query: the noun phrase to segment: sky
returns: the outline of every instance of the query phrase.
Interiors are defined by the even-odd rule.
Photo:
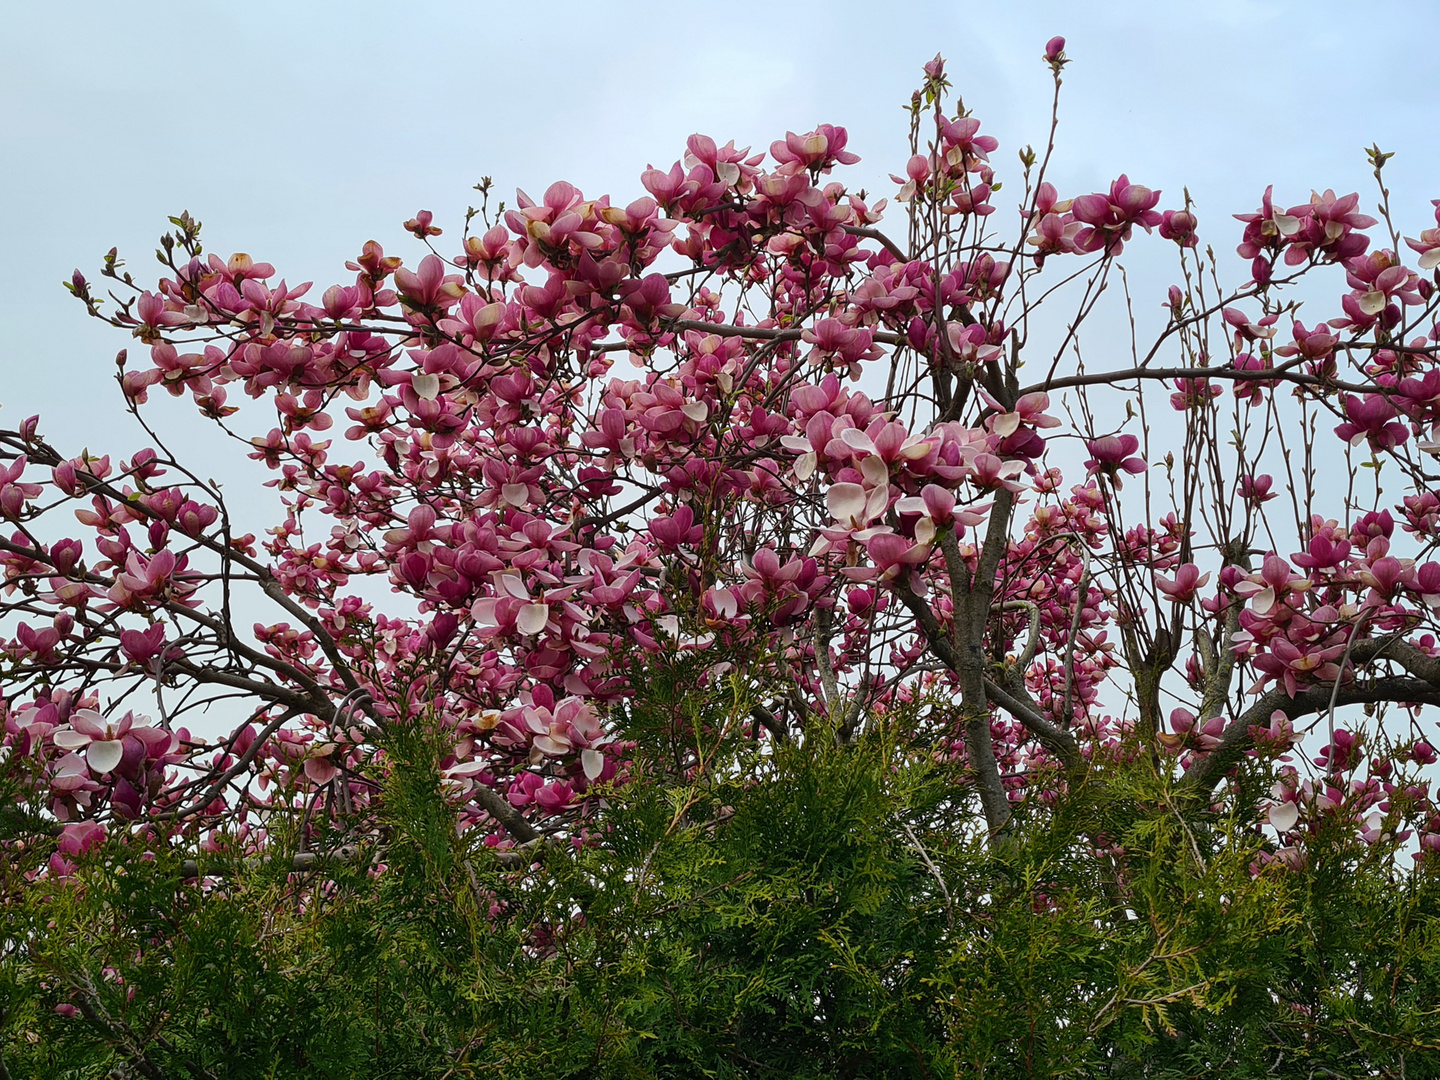
[[[1229,214],[1254,210],[1267,183],[1285,205],[1305,200],[1312,188],[1375,193],[1362,150],[1372,143],[1397,152],[1386,173],[1405,233],[1433,225],[1428,199],[1440,197],[1440,148],[1432,111],[1440,96],[1440,4],[1215,0],[1202,4],[1103,2],[806,3],[777,0],[755,7],[632,3],[483,3],[254,0],[244,3],[71,0],[13,7],[0,48],[0,427],[40,412],[43,432],[61,451],[130,454],[143,443],[113,384],[115,351],[134,342],[86,316],[60,285],[77,266],[96,281],[103,253],[115,245],[142,281],[155,282],[152,253],[168,216],[186,209],[203,221],[207,251],[247,251],[293,283],[349,281],[344,264],[371,237],[413,260],[421,251],[400,223],[425,208],[454,236],[482,175],[509,201],[518,186],[537,196],[557,178],[624,203],[644,193],[637,178],[647,164],[669,167],[694,131],[756,147],[823,122],[844,126],[862,162],[842,174],[849,186],[888,196],[907,156],[905,107],[925,61],[942,52],[957,91],[1002,147],[992,158],[1003,177],[1018,178],[1015,151],[1046,138],[1051,86],[1040,52],[1053,34],[1069,40],[1059,139],[1051,177],[1064,196],[1104,189],[1118,173],[1164,192],[1161,208],[1179,206],[1186,186],[1196,202],[1203,239],[1228,254],[1241,232]],[[180,452],[225,485],[243,529],[264,530],[264,472],[198,418],[188,400],[153,396],[150,414]],[[1156,240],[1135,245],[1139,303],[1157,309],[1165,289]]]
[[[1064,195],[1100,189],[1122,171],[1179,204],[1182,186],[1197,200],[1203,238],[1228,252],[1239,238],[1230,214],[1252,210],[1269,182],[1282,202],[1303,201],[1312,187],[1373,192],[1361,148],[1374,142],[1397,153],[1386,174],[1409,234],[1431,224],[1428,199],[1440,196],[1440,146],[1431,112],[1440,95],[1440,67],[1434,63],[1440,6],[1423,3],[1342,4],[1215,0],[1203,5],[1130,2],[773,3],[750,9],[632,3],[392,3],[253,0],[246,4],[79,1],[16,7],[0,46],[0,320],[0,424],[38,412],[61,450],[133,451],[139,433],[118,407],[113,361],[127,336],[89,319],[59,284],[78,266],[92,278],[111,245],[153,284],[152,253],[168,216],[186,208],[204,222],[207,251],[247,251],[293,282],[347,280],[343,264],[370,237],[405,255],[420,253],[399,224],[423,207],[456,234],[479,177],[493,176],[498,198],[522,187],[537,196],[556,178],[624,202],[643,194],[637,176],[648,163],[669,166],[695,131],[756,146],[824,122],[846,126],[862,161],[845,175],[850,186],[888,195],[906,157],[904,108],[923,62],[941,51],[964,101],[1003,144],[993,159],[1004,176],[1022,145],[1044,140],[1051,86],[1039,54],[1050,35],[1065,34],[1069,53],[1054,179]],[[164,401],[155,412],[161,426],[238,482],[257,469],[206,435],[188,403]],[[1138,289],[1164,293],[1161,280]]]
[[[244,4],[79,1],[18,8],[0,45],[0,322],[0,426],[40,412],[43,432],[62,452],[133,453],[142,435],[120,407],[113,358],[129,337],[86,316],[60,285],[78,266],[94,281],[104,252],[115,245],[141,281],[154,285],[156,239],[183,209],[202,220],[207,251],[247,251],[293,283],[350,281],[343,264],[371,237],[413,261],[422,251],[400,224],[423,207],[454,237],[483,175],[512,203],[517,186],[537,196],[556,178],[623,203],[644,194],[637,177],[648,164],[669,167],[694,131],[762,149],[776,138],[823,122],[846,126],[861,163],[836,175],[877,197],[892,193],[907,156],[905,106],[926,59],[943,52],[956,90],[1002,148],[992,157],[1000,176],[1018,180],[1015,151],[1046,138],[1052,84],[1039,54],[1055,33],[1069,41],[1053,178],[1063,197],[1103,189],[1120,173],[1163,192],[1162,209],[1195,198],[1203,239],[1228,256],[1241,230],[1229,215],[1254,209],[1268,183],[1282,204],[1303,201],[1313,187],[1375,194],[1362,146],[1397,151],[1385,174],[1407,233],[1432,225],[1428,200],[1440,196],[1440,149],[1431,112],[1440,95],[1440,67],[1433,63],[1440,5],[1378,1],[1359,8],[1315,1],[1215,0],[1205,5],[1111,2],[773,3],[752,12],[638,3],[252,2]],[[198,417],[189,402],[159,395],[149,410],[158,427],[243,499],[253,498],[263,473]],[[1160,240],[1130,245],[1136,306],[1156,318],[1175,256]]]
[[[422,253],[400,224],[423,207],[455,236],[481,176],[494,178],[496,197],[512,201],[517,186],[537,196],[556,178],[624,203],[644,193],[637,178],[647,164],[668,167],[695,131],[763,149],[775,138],[825,122],[845,126],[862,161],[842,174],[851,188],[889,195],[907,156],[905,107],[925,61],[942,52],[957,91],[1002,147],[992,158],[1001,177],[1018,178],[1015,151],[1046,136],[1052,86],[1039,54],[1049,36],[1066,35],[1068,56],[1053,179],[1064,196],[1104,189],[1118,173],[1163,192],[1162,208],[1195,198],[1203,239],[1228,255],[1241,230],[1229,215],[1254,209],[1268,183],[1281,203],[1301,202],[1314,187],[1375,194],[1361,148],[1374,143],[1397,153],[1385,173],[1409,235],[1431,224],[1429,198],[1440,197],[1440,148],[1431,111],[1439,96],[1440,5],[1214,0],[1204,5],[1109,2],[772,3],[752,11],[639,3],[485,3],[252,0],[247,4],[75,1],[17,7],[0,42],[0,146],[0,426],[40,412],[43,432],[62,452],[133,453],[142,435],[120,407],[113,358],[129,336],[88,318],[60,284],[78,266],[94,281],[104,252],[115,245],[142,282],[155,283],[155,244],[170,215],[187,210],[204,222],[207,251],[247,251],[293,283],[350,281],[343,264],[371,237],[413,260]],[[157,395],[150,411],[158,427],[242,498],[252,498],[262,472],[197,416],[189,402]],[[1156,315],[1175,257],[1159,239],[1131,246],[1137,307]]]

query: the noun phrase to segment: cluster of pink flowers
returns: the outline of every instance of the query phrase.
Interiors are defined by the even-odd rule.
[[[32,801],[64,825],[56,873],[117,828],[174,829],[200,843],[262,846],[267,805],[363,817],[376,796],[366,777],[392,724],[433,723],[451,748],[437,765],[464,828],[580,834],[607,787],[628,782],[628,746],[615,722],[638,665],[684,658],[709,682],[739,672],[758,697],[767,738],[799,737],[824,719],[844,734],[933,690],[957,701],[932,744],[973,764],[992,829],[1020,804],[1052,801],[1071,771],[1152,745],[1190,777],[1293,748],[1301,705],[1315,689],[1350,693],[1364,664],[1399,679],[1392,704],[1428,702],[1440,565],[1410,554],[1440,527],[1440,498],[1408,453],[1440,448],[1432,229],[1410,242],[1420,269],[1369,246],[1357,196],[1315,195],[1304,205],[1240,216],[1250,283],[1218,305],[1172,287],[1164,304],[1183,367],[1116,369],[1111,389],[1160,380],[1189,446],[1205,438],[1227,382],[1241,406],[1278,405],[1282,386],[1334,411],[1335,453],[1347,443],[1398,462],[1413,487],[1390,509],[1300,519],[1293,556],[1275,554],[1274,477],[1237,435],[1240,464],[1202,495],[1165,447],[1181,443],[1114,410],[1073,409],[1057,392],[1095,385],[1094,371],[1020,368],[1026,323],[1012,314],[1050,262],[1087,257],[1101,273],[1138,234],[1158,229],[1182,260],[1200,259],[1192,210],[1158,210],[1161,195],[1120,175],[1105,192],[1065,198],[1038,173],[1012,248],[991,239],[997,140],[965,113],[938,116],[896,181],[912,242],[881,232],[883,210],[834,177],[857,160],[844,129],[825,124],[773,142],[768,154],[694,135],[675,164],[642,173],[644,194],[620,206],[561,180],[447,243],[428,210],[403,226],[431,250],[413,264],[369,241],[318,299],[249,255],[202,255],[185,224],[155,288],[133,287],[109,319],[139,343],[120,380],[132,408],[159,387],[245,435],[285,509],[263,538],[236,535],[213,490],[151,450],[121,461],[56,453],[31,421],[4,436],[0,512],[13,529],[0,554],[9,603],[2,648],[23,674],[4,709],[6,760],[29,762]],[[123,694],[180,680],[252,696],[261,707],[227,738],[211,742],[121,709]],[[1276,276],[1337,263],[1346,276],[1337,316],[1277,344]],[[1170,684],[1209,709],[1123,708],[1124,673],[1172,671]],[[228,590],[244,583],[284,610],[246,636],[234,633]],[[45,542],[30,523],[60,508],[85,534]],[[382,613],[350,587],[368,579],[402,596],[401,614]],[[1360,753],[1337,735],[1320,762],[1328,773],[1351,772]],[[1197,498],[1212,499],[1225,534],[1203,544]],[[1247,681],[1209,701],[1206,690],[1233,661]],[[1085,464],[1068,487],[1051,450],[1068,446]],[[1395,803],[1413,816],[1435,813],[1423,793]],[[1055,76],[1068,61],[1057,38],[1044,53]],[[1157,514],[1163,474],[1183,492]],[[78,272],[69,287],[98,313],[91,287]],[[928,93],[945,89],[940,61],[927,66]],[[1211,329],[1232,358],[1211,365]]]

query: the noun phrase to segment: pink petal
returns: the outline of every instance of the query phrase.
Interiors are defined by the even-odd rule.
[[[109,772],[119,764],[123,756],[123,746],[120,740],[102,740],[93,740],[85,751],[86,762],[95,773],[102,774]]]
[[[877,448],[869,436],[863,431],[857,428],[846,428],[841,435],[841,439],[850,449],[872,454],[877,453]]]
[[[953,514],[956,500],[954,494],[946,489],[934,484],[927,484],[922,490],[921,496],[931,518],[939,524],[949,520]]]
[[[327,784],[339,774],[339,768],[327,757],[314,757],[307,760],[304,765],[305,774],[315,783],[321,785]]]
[[[1294,828],[1299,819],[1299,808],[1294,802],[1284,802],[1271,807],[1268,815],[1269,823],[1280,832],[1287,832]]]
[[[584,772],[588,780],[594,781],[603,772],[603,757],[598,751],[591,749],[584,749],[581,754],[581,759]]]
[[[81,750],[93,740],[90,735],[78,731],[61,729],[56,731],[52,736],[52,740],[55,745],[67,750]]]
[[[77,731],[94,738],[103,738],[108,734],[105,719],[99,712],[91,709],[78,709],[73,712],[70,719],[71,726]]]
[[[543,630],[549,618],[549,610],[548,605],[541,603],[532,603],[523,606],[517,618],[517,629],[526,634],[536,634]]]
[[[864,488],[854,483],[842,482],[832,486],[826,494],[827,508],[832,516],[841,523],[847,523],[858,519],[865,509],[866,495]]]

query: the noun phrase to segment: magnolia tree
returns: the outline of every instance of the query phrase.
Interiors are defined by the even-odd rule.
[[[398,859],[391,777],[421,756],[478,896],[483,924],[514,924],[506,904],[624,835],[626,809],[640,791],[754,778],[797,752],[829,760],[884,744],[888,771],[910,762],[945,768],[924,834],[893,825],[941,916],[983,920],[1003,881],[1034,920],[1062,911],[1078,884],[1011,870],[967,892],[944,864],[945,849],[1003,861],[1045,832],[1071,832],[1104,901],[1083,926],[1146,924],[1150,955],[1135,954],[1113,991],[1091,989],[1092,1036],[1122,1012],[1173,1035],[1175,1013],[1224,980],[1215,970],[1192,974],[1138,896],[1134,842],[1066,808],[1149,776],[1143,801],[1173,815],[1205,868],[1227,850],[1270,899],[1325,836],[1390,882],[1414,881],[1440,856],[1427,706],[1440,704],[1440,230],[1392,225],[1382,166],[1371,150],[1380,217],[1362,212],[1358,194],[1266,192],[1254,211],[1200,224],[1188,198],[1169,199],[1122,174],[1102,193],[1060,192],[1048,179],[1056,128],[1041,151],[1024,147],[1002,193],[999,142],[950,98],[943,62],[935,60],[910,105],[911,154],[880,199],[847,188],[846,129],[823,124],[763,152],[697,135],[669,168],[646,168],[642,194],[613,202],[562,181],[442,229],[428,211],[407,222],[418,256],[389,254],[372,240],[322,289],[280,278],[280,269],[247,254],[207,255],[187,213],[161,242],[162,277],[137,280],[113,251],[101,288],[77,272],[67,287],[89,312],[134,339],[117,359],[125,407],[147,423],[147,398],[185,397],[239,440],[284,506],[261,540],[212,484],[159,439],[125,459],[75,453],[34,418],[2,433],[5,841],[10,902],[83,890],[90,867],[179,866],[178,887],[219,904],[246,867],[381,882]],[[132,998],[55,963],[42,980],[62,1016],[88,1022],[143,1073],[158,1052],[118,1014]],[[636,723],[660,695],[653,672],[684,672],[669,701],[704,695],[729,704],[695,715],[677,707],[668,725]],[[1126,279],[1126,247],[1143,242],[1171,251],[1174,283]],[[584,903],[522,928],[531,959],[587,918]],[[613,887],[644,893],[660,843],[695,801],[677,798],[670,826]],[[1121,333],[1096,356],[1081,352],[1081,331],[1118,310]],[[743,796],[740,787],[711,814],[712,835]],[[1058,100],[1063,40],[1045,52]],[[510,875],[512,900],[496,900],[486,874]]]

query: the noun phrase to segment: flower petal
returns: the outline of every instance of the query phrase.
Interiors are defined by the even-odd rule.
[[[591,749],[586,749],[581,752],[581,759],[584,772],[588,780],[593,781],[603,772],[603,757],[598,751]]]
[[[93,740],[90,735],[74,730],[59,729],[53,733],[52,740],[55,745],[67,750],[80,750]]]
[[[522,607],[517,618],[517,628],[524,634],[536,634],[543,630],[549,618],[549,610],[548,605],[541,603],[530,603]]]
[[[109,772],[119,764],[123,756],[123,745],[121,740],[93,740],[85,750],[86,762],[95,773],[102,774]]]
[[[1290,802],[1282,802],[1271,807],[1268,815],[1269,823],[1280,832],[1287,832],[1294,828],[1299,818],[1299,809],[1296,803]]]
[[[866,503],[866,492],[860,485],[847,482],[833,484],[826,495],[827,508],[832,516],[839,522],[846,524],[856,520],[864,511]]]
[[[75,730],[93,738],[102,738],[107,734],[105,718],[97,711],[92,709],[77,709],[71,714],[70,723]]]

